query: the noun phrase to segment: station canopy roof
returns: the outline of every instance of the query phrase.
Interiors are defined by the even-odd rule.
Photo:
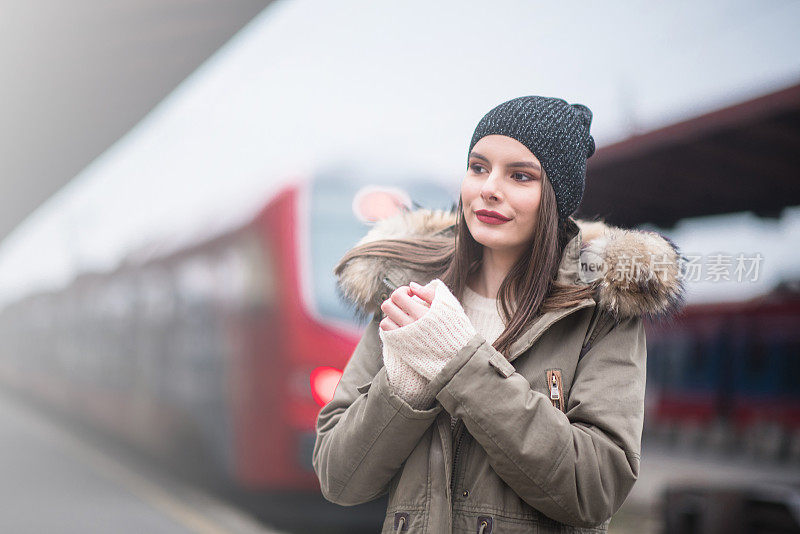
[[[586,190],[576,217],[591,218],[598,216],[613,224],[628,227],[648,223],[667,229],[683,218],[747,211],[766,217],[778,217],[783,207],[800,205],[800,84],[776,92],[600,148],[588,161]]]

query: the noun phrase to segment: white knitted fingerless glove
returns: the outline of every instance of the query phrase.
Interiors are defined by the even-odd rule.
[[[424,377],[402,360],[395,351],[389,350],[384,344],[383,351],[383,358],[384,364],[387,370],[387,377],[390,385],[395,393],[402,398],[411,406],[419,410],[428,409],[433,402],[434,396],[424,391],[425,387],[430,381]]]
[[[477,332],[459,302],[442,281],[437,278],[429,283],[427,287],[435,287],[435,295],[430,307],[422,317],[411,323],[393,330],[379,331],[383,346],[384,353],[389,355],[389,360],[393,365],[399,359],[428,380],[436,376],[450,359],[454,357]]]

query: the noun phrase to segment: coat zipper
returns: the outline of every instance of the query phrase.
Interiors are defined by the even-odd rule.
[[[454,435],[458,437],[454,450],[452,467],[451,484],[451,506],[454,505],[455,499],[455,484],[457,472],[459,454],[465,431],[463,431],[464,424],[462,420],[458,419],[454,428]]]
[[[549,393],[549,397],[552,405],[563,412],[564,408],[563,388],[561,370],[559,369],[549,369],[546,371]]]

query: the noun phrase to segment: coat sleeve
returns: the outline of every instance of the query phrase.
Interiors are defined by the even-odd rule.
[[[437,393],[436,397],[450,414],[462,418],[468,431],[487,453],[490,464],[499,476],[528,504],[555,520],[574,526],[589,527],[600,525],[610,518],[623,503],[638,476],[644,408],[646,341],[642,318],[621,319],[599,338],[579,362],[570,391],[565,413],[555,408],[545,394],[532,389],[528,381],[493,347],[477,334],[433,380]]]
[[[316,424],[316,439],[311,462],[318,477],[323,496],[331,502],[345,506],[361,504],[375,499],[386,493],[391,480],[443,407],[437,402],[428,410],[419,410],[412,407],[391,389],[383,362],[379,334],[379,321],[376,313],[372,319],[347,364],[332,399],[319,412]]]

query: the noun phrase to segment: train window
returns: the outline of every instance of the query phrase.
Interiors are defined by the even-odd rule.
[[[783,387],[783,392],[792,396],[797,397],[800,393],[800,340],[794,340],[787,343],[783,354],[785,370],[782,374],[782,378],[784,382]]]
[[[213,295],[215,281],[214,276],[213,267],[208,258],[201,256],[194,256],[184,263],[178,268],[177,276],[178,292],[185,304],[197,304],[205,302],[211,299]]]
[[[742,346],[741,352],[736,354],[736,381],[737,389],[753,394],[769,394],[778,390],[791,391],[792,383],[797,383],[797,371],[798,365],[795,350],[793,355],[792,341],[783,337],[763,337],[753,336],[748,338]]]
[[[690,334],[686,332],[677,330],[672,338],[665,338],[663,354],[664,359],[663,376],[664,385],[671,388],[681,388],[685,386],[684,380],[688,372],[692,370],[691,364],[692,356],[691,351],[693,347],[693,340]]]
[[[170,316],[173,311],[174,303],[172,299],[173,295],[170,285],[171,281],[169,273],[158,267],[153,267],[144,270],[141,275],[141,300],[143,317],[149,320],[158,321],[164,320]]]
[[[310,305],[324,318],[355,322],[355,312],[338,296],[333,269],[345,252],[359,241],[370,228],[370,221],[395,212],[408,202],[412,203],[411,208],[449,209],[453,204],[453,195],[442,186],[431,180],[426,181],[392,180],[383,179],[377,182],[362,178],[335,173],[317,176],[310,185],[308,208],[309,240],[310,267],[305,270],[311,280],[305,280],[311,296]]]
[[[683,375],[683,380],[688,389],[702,389],[708,381],[709,367],[712,360],[712,355],[710,352],[712,348],[712,344],[709,339],[699,337],[694,340],[694,345],[691,353],[688,358],[684,360]]]
[[[240,237],[237,241],[222,252],[217,260],[217,274],[219,281],[217,288],[217,296],[223,304],[231,308],[242,307],[248,309],[257,309],[264,305],[269,306],[273,304],[275,299],[275,293],[273,267],[270,251],[264,247],[258,237],[248,232]]]
[[[752,393],[757,393],[769,391],[770,387],[769,383],[773,380],[770,376],[771,358],[775,348],[775,343],[755,336],[749,340],[743,360],[743,366],[741,380],[742,390]]]

